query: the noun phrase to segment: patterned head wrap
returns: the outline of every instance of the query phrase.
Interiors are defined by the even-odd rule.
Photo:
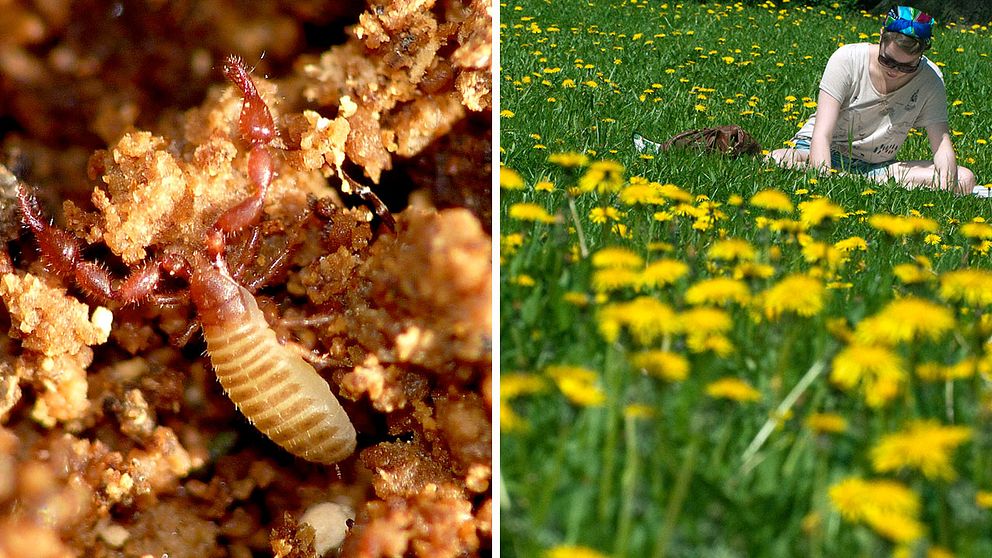
[[[933,26],[936,22],[931,16],[912,7],[900,6],[891,9],[887,14],[884,29],[888,31],[897,32],[917,39],[927,46],[931,43]]]

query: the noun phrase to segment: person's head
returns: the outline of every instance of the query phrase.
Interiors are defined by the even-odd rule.
[[[883,48],[893,45],[906,54],[915,55],[920,55],[931,46],[933,27],[936,22],[931,16],[914,8],[902,6],[897,6],[887,13],[884,26],[881,32],[881,44]]]

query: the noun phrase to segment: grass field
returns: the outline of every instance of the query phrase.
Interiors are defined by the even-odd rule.
[[[992,336],[991,200],[875,184],[850,176],[820,176],[771,168],[759,158],[730,159],[682,151],[643,157],[631,148],[631,131],[662,140],[682,130],[728,123],[742,124],[768,149],[780,148],[815,109],[818,80],[828,57],[842,43],[877,41],[882,18],[787,2],[725,5],[628,0],[527,1],[501,2],[501,256],[501,535],[503,556],[990,556],[992,546]],[[992,42],[987,27],[942,26],[928,56],[943,68],[958,162],[975,170],[980,183],[992,182]],[[930,158],[926,137],[914,131],[899,155],[903,159]]]

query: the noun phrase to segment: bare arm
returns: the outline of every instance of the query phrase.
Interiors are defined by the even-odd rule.
[[[952,191],[957,189],[958,166],[947,123],[937,123],[926,127],[928,137],[933,153],[935,175],[933,184],[938,188]]]
[[[821,89],[819,94],[814,128],[811,140],[809,163],[810,167],[818,170],[829,171],[831,167],[830,143],[839,117],[841,102]]]

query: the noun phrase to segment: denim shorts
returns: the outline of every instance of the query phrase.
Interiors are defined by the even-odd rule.
[[[884,179],[888,177],[887,168],[897,161],[893,160],[880,163],[871,163],[857,159],[851,157],[831,150],[831,165],[833,169],[854,174],[863,175],[875,179]],[[806,138],[794,138],[794,149],[808,154],[810,151],[810,139]]]

